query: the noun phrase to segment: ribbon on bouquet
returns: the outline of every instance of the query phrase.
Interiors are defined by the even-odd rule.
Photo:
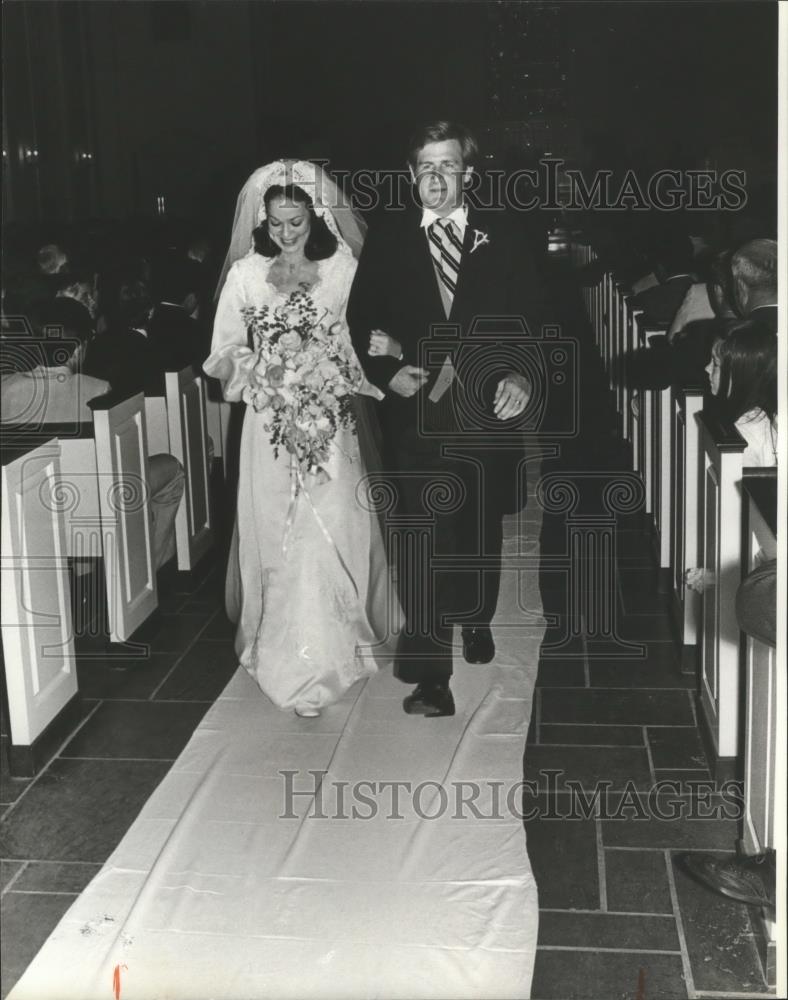
[[[307,486],[300,464],[295,455],[291,453],[290,466],[290,499],[283,537],[282,546],[283,555],[286,556],[297,508],[299,492],[306,498],[324,537],[335,553],[342,567],[350,580],[357,598],[359,597],[358,587],[337,546],[316,507]]]

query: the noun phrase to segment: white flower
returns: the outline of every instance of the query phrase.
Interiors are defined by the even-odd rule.
[[[486,245],[490,243],[490,240],[488,234],[479,230],[475,229],[473,230],[474,236],[474,242],[469,253],[473,253],[478,247]]]

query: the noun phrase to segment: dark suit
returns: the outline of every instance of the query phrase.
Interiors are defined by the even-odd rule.
[[[432,567],[409,550],[399,561],[400,597],[408,619],[409,634],[401,648],[400,677],[409,682],[446,679],[451,675],[451,615],[467,624],[489,624],[495,611],[500,581],[501,520],[504,512],[520,509],[525,499],[522,439],[511,425],[522,426],[520,418],[503,423],[492,416],[493,397],[500,378],[512,371],[526,372],[517,348],[529,334],[538,334],[542,319],[540,287],[526,242],[503,213],[482,213],[469,209],[456,292],[447,318],[419,211],[392,214],[366,239],[346,311],[355,349],[370,381],[387,393],[379,408],[384,444],[384,461],[398,496],[399,510],[417,539],[430,535],[433,554],[443,560],[443,567]],[[406,399],[387,389],[390,381],[404,363],[430,369],[430,381],[415,395]],[[368,356],[369,332],[377,327],[401,343],[405,359]],[[437,404],[428,399],[446,356],[451,358],[457,377]],[[441,480],[459,496],[457,509],[434,489]],[[486,557],[484,574],[479,569],[479,557]]]
[[[210,352],[210,337],[206,337],[205,330],[201,322],[191,317],[179,306],[161,302],[154,309],[147,326],[148,337],[157,356],[157,367],[163,372],[181,370],[189,365],[200,366]]]
[[[766,305],[758,307],[749,312],[745,318],[748,320],[756,321],[766,327],[772,332],[777,333],[777,328],[778,308],[776,303],[773,305]]]
[[[158,364],[157,354],[151,342],[142,332],[122,326],[117,326],[94,338],[87,347],[81,366],[82,373],[109,381],[113,391],[125,396],[142,391],[155,395],[164,394],[164,376]]]
[[[667,278],[663,283],[651,287],[633,297],[632,304],[635,309],[643,310],[645,320],[652,324],[663,325],[670,325],[693,282],[693,276],[684,274]]]

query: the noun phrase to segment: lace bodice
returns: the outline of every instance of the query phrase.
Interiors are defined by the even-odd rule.
[[[241,310],[248,307],[257,308],[279,305],[290,293],[280,291],[268,280],[272,259],[253,252],[233,264],[229,272],[217,306],[210,356],[203,365],[204,371],[222,382],[225,399],[232,402],[239,401],[254,361],[254,353],[248,345],[248,334]],[[331,257],[319,262],[317,280],[308,293],[327,324],[344,321],[347,302],[356,266],[355,260],[349,254],[337,252]]]

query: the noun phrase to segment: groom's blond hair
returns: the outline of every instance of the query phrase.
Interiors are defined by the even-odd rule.
[[[445,120],[436,120],[422,125],[411,135],[408,158],[411,167],[415,169],[417,154],[427,143],[446,141],[454,139],[458,141],[461,147],[464,167],[475,166],[479,155],[479,148],[477,140],[471,131],[461,124]]]

